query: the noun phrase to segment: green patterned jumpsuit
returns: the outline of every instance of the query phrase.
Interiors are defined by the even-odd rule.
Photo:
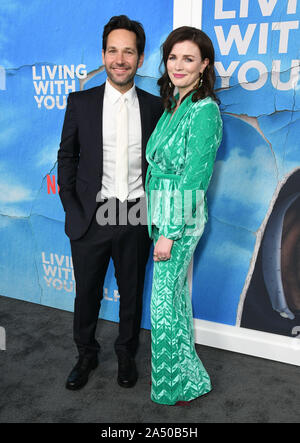
[[[152,378],[151,399],[156,403],[172,405],[179,401],[189,401],[209,392],[211,388],[210,378],[196,352],[194,342],[192,309],[187,278],[188,270],[193,254],[202,234],[207,218],[207,206],[205,194],[209,184],[217,151],[222,137],[222,122],[218,106],[210,97],[193,103],[190,95],[183,102],[172,117],[172,112],[165,111],[158,123],[148,143],[146,155],[149,164],[146,181],[146,188],[148,207],[148,220],[149,234],[155,244],[160,236],[174,240],[170,259],[166,261],[154,262],[153,281],[151,303]]]

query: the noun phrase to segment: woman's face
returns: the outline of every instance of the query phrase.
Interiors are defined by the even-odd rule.
[[[167,62],[167,70],[169,77],[172,82],[178,89],[181,97],[186,94],[191,90],[192,90],[199,80],[200,73],[203,73],[206,67],[209,63],[209,59],[202,60],[202,59],[199,47],[192,41],[187,40],[185,41],[176,43],[173,47],[169,55]]]

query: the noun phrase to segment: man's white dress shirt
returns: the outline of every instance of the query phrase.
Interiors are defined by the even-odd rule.
[[[120,96],[126,97],[128,110],[128,196],[128,200],[135,199],[144,196],[144,191],[142,181],[142,140],[141,121],[139,103],[135,87],[135,85],[128,91],[124,94],[122,94],[110,84],[107,79],[105,87],[103,106],[103,172],[101,194],[103,199],[116,197],[115,189],[116,153],[116,118],[120,103]]]

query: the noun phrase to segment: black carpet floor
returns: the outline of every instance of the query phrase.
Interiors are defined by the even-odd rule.
[[[198,399],[186,406],[166,406],[153,403],[150,398],[150,331],[141,330],[141,344],[137,359],[139,378],[137,385],[131,389],[123,389],[116,384],[117,362],[113,350],[113,344],[117,334],[118,325],[111,322],[98,320],[97,337],[102,347],[99,366],[92,374],[88,383],[82,390],[73,392],[65,389],[65,380],[76,361],[76,350],[72,340],[72,313],[0,296],[0,325],[6,329],[6,351],[0,351],[0,423],[181,423],[300,423],[300,396],[299,377],[300,371],[298,367],[198,345],[196,349],[211,377],[214,390],[208,395]]]

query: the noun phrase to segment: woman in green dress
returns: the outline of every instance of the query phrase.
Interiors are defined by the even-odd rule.
[[[163,60],[165,72],[158,82],[165,107],[165,111],[158,123],[148,143],[146,156],[149,164],[146,181],[149,233],[154,242],[154,266],[151,305],[152,370],[151,399],[156,403],[171,405],[185,403],[211,391],[210,378],[196,352],[194,343],[192,310],[187,277],[189,265],[204,228],[207,218],[206,192],[209,184],[217,151],[222,137],[222,122],[216,97],[213,91],[215,79],[214,66],[214,48],[208,36],[200,30],[190,27],[182,27],[173,31],[168,37],[163,46]],[[174,96],[175,86],[179,92]]]

